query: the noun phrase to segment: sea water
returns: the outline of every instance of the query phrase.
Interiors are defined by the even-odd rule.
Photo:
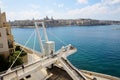
[[[81,69],[98,72],[115,76],[120,77],[120,30],[117,28],[120,28],[120,25],[108,25],[106,26],[67,26],[53,27],[49,27],[47,28],[47,32],[49,40],[54,40],[56,44],[56,51],[62,47],[68,44],[71,44],[78,49],[76,53],[69,56],[68,58],[73,65],[78,68]],[[28,44],[26,46],[36,50],[40,52],[40,48],[38,40],[36,37],[34,31],[36,30],[33,28],[13,28],[12,31],[15,41],[23,45],[26,43]],[[45,41],[42,29],[40,29],[42,40],[44,44],[44,40]],[[30,40],[29,38],[32,33],[33,33]],[[35,46],[33,46],[34,44],[35,42]]]

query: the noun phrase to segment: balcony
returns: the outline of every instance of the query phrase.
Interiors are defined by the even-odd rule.
[[[13,48],[13,44],[9,44],[8,46],[9,48]]]
[[[9,48],[13,48],[14,46],[13,45],[13,41],[9,40],[8,41],[8,46]]]

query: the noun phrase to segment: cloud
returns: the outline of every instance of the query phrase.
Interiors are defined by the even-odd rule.
[[[54,13],[54,10],[48,10],[46,13],[46,15],[50,15]]]
[[[6,4],[5,6],[2,0],[0,0],[0,7],[2,12],[4,12],[6,9]]]
[[[55,2],[52,4],[56,6],[58,4]]]
[[[77,8],[76,6],[76,10],[74,7],[74,9],[69,7],[67,8],[63,6],[65,5],[63,4],[54,3],[51,5],[54,5],[52,6],[56,8],[50,8],[49,6],[45,6],[47,7],[43,9],[44,8],[40,8],[43,7],[38,5],[32,4],[26,7],[28,8],[22,11],[16,12],[15,11],[7,12],[7,16],[8,20],[24,19],[33,19],[31,18],[39,19],[44,17],[45,16],[50,16],[48,17],[53,16],[55,18],[60,18],[60,19],[64,18],[69,19],[82,18],[103,19],[103,20],[105,19],[110,20],[108,19],[113,20],[120,20],[120,14],[119,16],[120,10],[120,0],[100,0],[102,1],[91,5],[87,4],[88,3],[88,0],[77,0],[82,2],[79,2],[79,4],[82,3],[86,4],[88,5],[86,6],[81,8]],[[59,10],[61,8],[64,7],[64,9],[65,10]],[[1,0],[0,0],[0,4],[1,4]],[[57,10],[55,9],[59,9]]]
[[[39,9],[40,7],[40,6],[35,4],[31,4],[30,7],[30,8],[35,9]]]
[[[76,15],[83,16],[86,17],[84,16],[89,17],[92,15],[101,14],[103,14],[107,12],[107,7],[101,6],[101,4],[97,3],[99,4],[97,4],[90,6],[85,7],[80,9],[76,9],[68,11],[68,14],[71,15]]]
[[[88,2],[88,0],[77,0],[77,3],[80,4],[87,4]]]
[[[27,11],[14,12],[8,12],[8,16],[7,14],[8,20],[13,20],[20,19],[18,20],[31,19],[33,18],[38,19],[40,16],[41,18],[41,15],[39,11],[33,10],[29,10]]]
[[[59,9],[60,8],[64,7],[64,4],[58,4]]]
[[[59,8],[63,8],[64,6],[63,2],[62,4],[54,3],[53,4],[53,5],[58,7]]]
[[[40,11],[38,10],[40,10],[40,6],[35,4],[29,4],[31,5],[26,5],[26,9],[25,9],[21,11],[11,11],[7,12],[6,10],[7,14],[7,18],[9,18],[6,20],[18,20],[16,19],[20,20],[29,19],[34,19],[32,18],[38,19],[42,17],[42,15]]]
[[[0,8],[4,9],[2,8],[4,8],[2,1],[0,0]]]
[[[120,4],[120,0],[101,0],[102,2],[103,3],[109,5]]]
[[[0,0],[0,6],[1,8],[2,1]]]
[[[109,19],[113,20],[111,19],[116,20],[120,20],[120,14],[119,16],[120,10],[120,5],[116,6],[115,4],[119,4],[120,2],[120,0],[108,0],[110,1],[106,0],[102,0],[101,2],[88,6],[81,8],[72,9],[67,12],[67,15],[71,18],[87,18],[102,19]]]
[[[2,4],[2,1],[0,0],[0,8]]]

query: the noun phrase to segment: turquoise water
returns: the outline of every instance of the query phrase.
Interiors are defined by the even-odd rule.
[[[56,43],[56,50],[57,50],[63,46],[65,44],[71,44],[76,47],[77,47],[78,51],[74,54],[68,57],[68,58],[73,65],[80,69],[83,69],[98,72],[107,74],[115,76],[120,77],[120,30],[115,30],[115,28],[120,28],[120,25],[111,25],[107,26],[90,26],[82,27],[76,26],[56,27],[50,28],[52,27],[47,28],[47,32],[48,34],[49,40],[54,40]],[[25,42],[34,30],[35,29],[31,29],[23,28],[24,29],[19,28],[15,28],[11,30],[15,38],[15,41],[21,43],[21,44],[25,44]],[[27,46],[31,48],[33,48],[34,39],[34,35],[31,40],[29,42]],[[39,51],[40,51],[39,45],[37,39],[36,41],[36,45],[35,49]],[[54,36],[53,35],[53,34],[57,36],[56,37]],[[40,29],[41,33],[43,32]]]

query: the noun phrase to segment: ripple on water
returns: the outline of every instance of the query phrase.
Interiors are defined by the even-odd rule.
[[[113,25],[111,26],[96,26],[82,27],[76,26],[62,27],[46,28],[53,33],[65,43],[67,44],[71,44],[76,47],[77,47],[78,51],[74,54],[68,57],[68,58],[73,65],[80,69],[82,69],[99,72],[116,76],[120,77],[120,31],[118,30],[111,30],[116,27],[119,28],[120,26],[118,25]],[[28,37],[33,31],[35,29],[21,29],[19,28],[15,29],[16,28],[12,29],[13,34],[16,42],[21,42],[19,43],[24,44]],[[49,34],[48,33],[49,39],[50,40],[54,40],[56,43],[56,50],[62,47],[63,45],[63,43],[62,43],[53,36]],[[35,39],[33,37],[32,39],[27,46],[32,48],[33,44],[33,42],[31,42]],[[36,43],[36,50],[40,51],[39,45],[37,40]]]

